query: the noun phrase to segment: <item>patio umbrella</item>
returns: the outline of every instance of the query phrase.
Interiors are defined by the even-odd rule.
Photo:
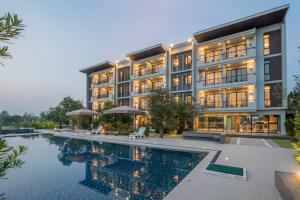
[[[99,115],[99,113],[88,109],[78,109],[80,110],[76,110],[69,112],[66,113],[66,116],[72,116],[70,117],[81,116],[95,116]],[[74,122],[72,118],[73,125],[73,129],[75,129],[74,124]]]
[[[78,109],[80,110],[76,110],[69,112],[66,113],[67,116],[90,116],[99,115],[99,113],[88,109]]]
[[[108,110],[103,111],[103,114],[124,114],[141,115],[145,115],[146,113],[146,112],[139,110],[136,109],[132,107],[128,106],[118,106],[120,107],[116,107]]]
[[[116,107],[108,110],[103,111],[103,114],[112,114],[110,115],[117,114],[123,114],[134,115],[134,129],[135,127],[135,119],[136,115],[146,115],[147,113],[147,112],[139,110],[129,106],[118,106],[120,107]]]

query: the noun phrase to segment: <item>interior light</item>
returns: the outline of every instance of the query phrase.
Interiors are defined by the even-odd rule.
[[[245,37],[243,35],[242,40],[245,40]]]
[[[230,158],[226,157],[225,156],[225,160],[228,160]]]
[[[227,40],[228,45],[230,42],[230,40]]]
[[[193,41],[192,40],[191,38],[188,38],[188,41],[189,43]]]
[[[170,48],[173,48],[174,46],[174,44],[172,42],[170,45]]]

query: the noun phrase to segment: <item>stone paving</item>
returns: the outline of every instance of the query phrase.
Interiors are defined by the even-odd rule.
[[[83,138],[93,140],[97,140],[116,143],[120,143],[149,146],[160,148],[167,148],[190,151],[209,151],[210,153],[166,196],[165,200],[195,200],[199,199],[212,200],[231,200],[235,199],[256,200],[276,200],[281,198],[274,184],[274,171],[279,170],[291,172],[300,172],[300,167],[294,160],[293,156],[296,152],[292,149],[274,148],[269,140],[241,138],[238,142],[237,138],[229,144],[222,145],[211,141],[188,140],[168,138],[149,138],[132,141],[125,136],[90,136],[84,133],[57,132],[51,132],[56,135],[62,135],[70,137]],[[246,181],[202,173],[203,170],[212,159],[218,149],[222,152],[215,163],[240,167],[245,167],[247,171],[248,180]],[[44,132],[51,133],[49,130]]]

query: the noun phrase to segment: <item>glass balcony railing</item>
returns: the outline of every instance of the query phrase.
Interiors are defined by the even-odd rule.
[[[151,68],[153,69],[142,69],[136,70],[134,74],[136,78],[137,77],[144,76],[148,75],[155,74],[163,72],[164,67],[162,66],[157,66],[155,67]]]
[[[247,47],[246,44],[242,44],[244,45],[240,45],[232,46],[228,48],[223,52],[222,49],[211,50],[209,51],[205,51],[203,55],[200,55],[200,62],[205,64],[206,63],[218,62],[219,61],[229,59],[246,56],[250,54],[249,53],[256,47]]]
[[[224,77],[218,78],[214,78],[202,80],[200,81],[204,86],[215,85],[228,83],[232,83],[243,82],[248,81],[248,76],[253,75],[255,74],[253,73],[251,74],[247,74],[231,76]]]
[[[201,109],[210,109],[227,108],[235,108],[248,107],[248,100],[232,100],[230,101],[206,101],[205,100],[204,105],[201,105]]]
[[[92,82],[93,85],[97,85],[104,84],[112,83],[113,82],[112,79],[103,79],[101,80],[100,80]]]
[[[141,94],[150,93],[154,91],[155,90],[160,89],[158,88],[163,88],[164,86],[164,84],[158,84],[158,85],[151,87],[144,87],[138,88],[134,90],[134,94]]]

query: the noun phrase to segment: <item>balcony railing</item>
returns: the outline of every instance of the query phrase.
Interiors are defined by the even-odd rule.
[[[226,108],[235,108],[248,107],[248,100],[237,100],[235,101],[206,101],[205,100],[204,105],[201,105],[201,109],[209,109]]]
[[[248,81],[248,76],[256,74],[254,73],[250,74],[247,74],[232,76],[217,78],[208,79],[202,80],[199,82],[203,82],[205,86],[221,84],[230,83],[243,82]]]
[[[162,84],[160,84],[154,87],[147,87],[149,88],[145,87],[143,88],[139,88],[135,90],[134,89],[134,94],[141,94],[150,93],[160,88],[162,88],[165,86]]]
[[[112,83],[112,79],[103,79],[105,80],[100,80],[96,82],[92,82],[93,85],[98,85],[103,84]]]
[[[223,54],[222,51],[218,51],[214,52],[214,51],[209,52],[205,52],[204,57],[202,62],[205,63],[210,63],[219,61],[227,59],[235,58],[239,57],[246,56],[250,53],[251,49],[253,49],[256,47],[251,47],[247,48],[246,45],[243,45],[243,47],[239,49],[240,45],[236,45],[238,46],[232,46],[236,48],[235,50],[230,50],[230,48],[227,48],[227,49]]]
[[[100,94],[96,96],[91,97],[94,99],[104,99],[108,98],[112,99],[113,97],[113,95],[111,94]]]
[[[173,91],[188,90],[190,90],[192,88],[192,84],[187,84],[189,85],[184,85],[172,86],[171,89]]]
[[[151,68],[153,69],[148,69],[136,70],[134,74],[137,77],[149,75],[154,74],[161,73],[163,71],[164,67],[162,66],[157,66],[155,67]]]

